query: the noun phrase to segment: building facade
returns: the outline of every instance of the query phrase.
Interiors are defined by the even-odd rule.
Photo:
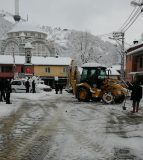
[[[17,79],[18,78],[30,77],[34,75],[39,77],[45,81],[45,84],[49,85],[52,87],[54,87],[55,83],[55,81],[58,81],[63,84],[66,85],[68,77],[68,71],[70,66],[73,65],[73,60],[69,57],[46,57],[32,56],[31,59],[31,63],[25,63],[25,56],[15,56],[15,63],[13,63],[13,57],[9,55],[0,55],[0,78],[9,78],[13,79],[16,74]]]
[[[138,76],[138,79],[139,77],[141,83],[143,84],[143,43],[135,43],[133,46],[128,49],[127,49],[126,53],[127,51],[126,60],[126,79],[129,81],[133,81],[134,77],[137,76]]]

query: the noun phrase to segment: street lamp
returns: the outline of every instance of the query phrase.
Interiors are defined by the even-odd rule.
[[[12,47],[12,51],[13,63],[13,74],[15,80],[17,77],[16,73],[16,69],[15,58],[14,47]]]
[[[125,59],[125,53],[124,49],[125,51],[124,46],[124,32],[113,32],[113,37],[112,38],[110,37],[108,38],[115,40],[116,42],[120,47],[121,62],[121,79],[124,79],[125,77],[124,71]],[[121,40],[121,45],[119,41]]]

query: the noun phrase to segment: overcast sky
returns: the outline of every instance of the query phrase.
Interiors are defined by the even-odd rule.
[[[58,27],[79,30],[86,31],[90,32],[95,35],[100,35],[113,32],[118,30],[129,16],[134,8],[134,7],[130,5],[131,0],[19,0],[20,6],[20,15],[25,19],[28,13],[29,21],[39,24],[47,25],[53,27]],[[125,41],[131,44],[133,40],[139,40],[143,29],[143,14],[141,14],[137,20],[130,28],[125,34]],[[14,7],[14,0],[0,0],[0,10],[4,10],[13,13],[15,12]],[[138,1],[140,0],[135,0]]]

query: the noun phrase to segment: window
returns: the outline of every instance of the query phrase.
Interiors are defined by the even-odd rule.
[[[66,67],[63,68],[63,73],[67,72],[66,71]]]
[[[26,57],[26,63],[31,63],[31,57]]]
[[[35,35],[35,33],[31,33],[31,36],[34,37]]]
[[[45,72],[50,73],[51,72],[50,67],[46,67],[48,68],[45,68]]]
[[[50,71],[50,67],[48,67],[48,73],[52,72]]]
[[[100,73],[99,78],[102,79],[106,78],[107,76],[106,71],[105,70],[101,70]]]
[[[27,32],[27,36],[30,37],[31,35],[31,33],[29,32]]]
[[[16,36],[19,36],[19,33],[16,33]]]
[[[38,34],[38,38],[41,38],[41,34]]]
[[[45,68],[45,72],[48,72],[48,70],[49,69]]]
[[[8,72],[6,73],[12,72],[12,67],[10,66],[2,66],[1,68],[1,72]]]
[[[143,66],[143,60],[142,56],[139,60],[139,67],[142,68]]]
[[[24,73],[24,67],[21,67],[21,73]]]
[[[83,69],[81,77],[81,81],[83,81],[87,78],[88,70],[89,69]]]
[[[12,84],[10,85],[21,85],[21,81],[14,81],[10,83]]]

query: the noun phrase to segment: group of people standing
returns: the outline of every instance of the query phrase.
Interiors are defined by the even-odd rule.
[[[11,84],[11,80],[10,79],[6,79],[2,78],[1,80],[0,78],[0,102],[6,102],[6,104],[11,104],[10,97],[11,91],[12,93]],[[29,93],[30,85],[29,79],[28,78],[25,84],[26,89],[26,93]],[[36,93],[35,85],[36,86],[35,80],[33,80],[32,83],[32,92],[35,93]]]
[[[11,87],[11,80],[9,79],[0,79],[0,101],[3,102],[3,101],[7,103],[5,104],[11,104],[10,99],[10,93],[12,92]]]

